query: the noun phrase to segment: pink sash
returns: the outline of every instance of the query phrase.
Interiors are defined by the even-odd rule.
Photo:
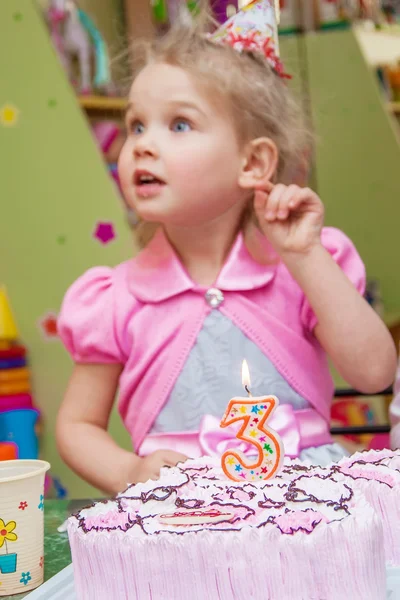
[[[220,456],[228,449],[240,449],[248,455],[255,454],[255,445],[236,439],[236,433],[239,427],[230,426],[223,429],[219,425],[220,420],[211,415],[205,415],[202,420],[199,431],[154,433],[147,436],[141,445],[138,454],[144,456],[160,449],[170,449],[194,458],[205,455],[214,456]],[[282,439],[285,449],[285,455],[294,458],[298,457],[301,451],[306,448],[332,443],[329,426],[322,416],[313,409],[309,408],[295,411],[291,405],[286,404],[278,406],[269,420],[268,425],[279,434]]]

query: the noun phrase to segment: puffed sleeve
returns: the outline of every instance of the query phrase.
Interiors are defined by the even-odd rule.
[[[366,280],[366,274],[364,264],[351,240],[340,230],[332,227],[327,227],[322,230],[321,238],[322,244],[328,251],[332,257],[353,284],[362,296],[365,292]],[[304,298],[302,306],[301,315],[302,321],[307,330],[312,331],[318,322],[317,318],[307,299],[308,298]],[[332,301],[336,301],[333,296]]]
[[[65,295],[57,322],[59,336],[76,363],[123,363],[122,355],[115,332],[115,293],[114,270],[107,267],[96,267],[89,270],[73,283]]]

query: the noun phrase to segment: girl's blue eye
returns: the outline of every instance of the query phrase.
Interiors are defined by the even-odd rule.
[[[130,126],[130,132],[135,135],[139,135],[143,133],[144,131],[144,126],[141,122],[137,121],[134,121]]]
[[[179,119],[175,120],[172,126],[172,131],[180,133],[182,132],[186,132],[191,130],[191,126],[189,122],[187,120],[183,119]]]

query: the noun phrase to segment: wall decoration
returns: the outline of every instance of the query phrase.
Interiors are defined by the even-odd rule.
[[[10,127],[15,125],[18,121],[19,117],[19,110],[14,105],[10,104],[4,104],[0,109],[0,124],[6,127]]]
[[[45,314],[45,316],[39,319],[38,323],[43,336],[44,336],[47,341],[53,340],[58,338],[57,327],[57,313],[50,311]]]
[[[101,244],[105,245],[109,243],[115,239],[116,235],[113,223],[109,222],[97,222],[93,235],[94,238],[98,240]]]

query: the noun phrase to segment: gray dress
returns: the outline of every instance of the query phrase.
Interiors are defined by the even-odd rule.
[[[270,360],[261,351],[243,332],[218,310],[214,310],[207,316],[193,348],[181,372],[169,398],[154,423],[151,433],[157,433],[177,431],[198,431],[203,415],[210,414],[220,419],[225,411],[229,399],[236,396],[243,396],[243,387],[241,381],[241,367],[243,359],[247,360],[251,373],[251,390],[254,396],[272,394],[277,396],[281,404],[291,404],[295,410],[309,408],[310,404],[293,389],[281,375]],[[346,451],[338,444],[334,443],[303,450],[300,455],[300,459],[309,460],[315,464],[325,465],[346,455]]]

